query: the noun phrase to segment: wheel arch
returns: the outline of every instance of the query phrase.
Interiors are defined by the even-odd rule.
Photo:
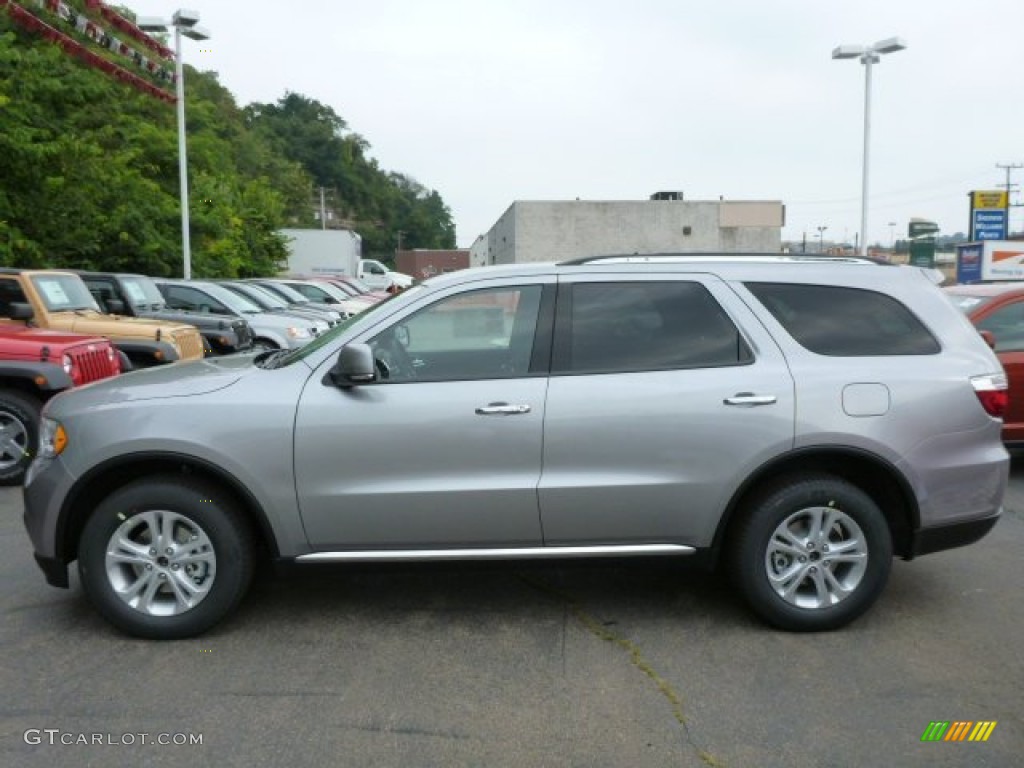
[[[872,453],[856,448],[838,446],[816,447],[796,450],[775,458],[758,469],[739,487],[730,500],[716,530],[712,546],[712,557],[717,562],[728,543],[744,509],[754,500],[788,477],[813,473],[826,473],[851,483],[870,496],[885,515],[892,537],[894,554],[906,559],[912,559],[912,533],[919,525],[919,508],[916,497],[904,475],[890,462]]]
[[[279,556],[276,538],[265,512],[253,494],[234,476],[219,466],[193,456],[168,452],[152,452],[118,457],[98,465],[81,477],[68,494],[61,508],[58,526],[56,558],[66,563],[76,559],[79,538],[89,514],[101,500],[120,487],[146,476],[159,475],[185,475],[216,484],[230,494],[251,527],[253,535],[274,560]]]

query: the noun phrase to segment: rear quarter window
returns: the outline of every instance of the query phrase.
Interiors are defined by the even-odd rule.
[[[937,354],[941,350],[938,342],[918,318],[903,304],[890,296],[871,290],[833,286],[768,283],[745,283],[747,288],[801,346],[819,355],[851,357]]]

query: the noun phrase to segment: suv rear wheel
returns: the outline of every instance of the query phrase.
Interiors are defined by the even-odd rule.
[[[84,589],[99,612],[121,630],[143,638],[176,639],[198,635],[218,623],[238,605],[250,584],[253,568],[253,541],[249,529],[228,496],[214,485],[170,476],[142,479],[118,489],[100,503],[86,523],[79,542],[79,570]]]
[[[892,560],[891,533],[883,513],[869,496],[855,486],[829,475],[806,475],[793,478],[773,488],[748,509],[735,538],[734,563],[738,587],[756,614],[782,630],[815,631],[837,629],[861,615],[875,601],[886,583]]]

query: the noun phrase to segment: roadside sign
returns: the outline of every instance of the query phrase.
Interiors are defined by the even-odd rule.
[[[1006,211],[1001,209],[975,209],[972,216],[973,240],[1004,240],[1007,235],[1007,226]]]
[[[922,220],[914,220],[909,223],[908,234],[910,238],[914,238],[926,235],[936,234],[939,230],[939,226],[934,222]]]

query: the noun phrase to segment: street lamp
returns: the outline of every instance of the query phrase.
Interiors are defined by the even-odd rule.
[[[865,69],[865,96],[863,142],[862,200],[861,213],[860,254],[866,257],[868,240],[867,227],[870,125],[871,85],[872,64],[880,62],[880,55],[900,51],[907,47],[905,41],[898,36],[877,42],[873,46],[850,45],[840,45],[832,51],[832,59],[844,59],[859,58]]]
[[[816,228],[818,232],[819,240],[819,254],[824,252],[823,245],[823,233],[829,228],[823,225]]]
[[[138,17],[137,26],[144,31],[166,31],[168,27],[173,27],[175,35],[175,57],[179,168],[181,215],[183,260],[183,277],[187,280],[191,278],[191,261],[189,223],[189,206],[187,172],[186,134],[183,65],[181,42],[182,35],[198,41],[209,39],[209,31],[198,25],[199,15],[196,11],[180,9],[175,12],[170,20],[157,17]]]
[[[889,222],[890,232],[890,252],[894,251],[894,232],[896,225],[897,227],[897,222]]]

